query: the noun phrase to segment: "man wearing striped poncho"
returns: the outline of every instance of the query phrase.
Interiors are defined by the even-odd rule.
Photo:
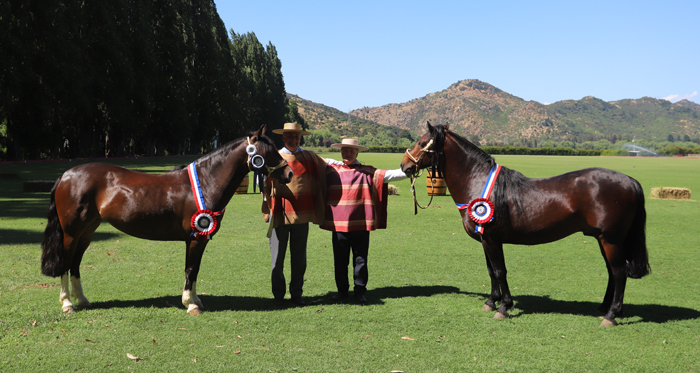
[[[367,150],[368,148],[360,145],[356,139],[343,139],[342,143],[330,145],[341,150],[343,164],[329,164],[326,171],[327,197],[325,215],[325,223],[321,224],[322,229],[332,231],[332,236],[335,270],[335,277],[338,293],[333,296],[333,300],[341,300],[347,297],[349,289],[348,274],[349,256],[352,251],[354,267],[354,295],[357,302],[363,304],[367,302],[365,295],[368,278],[367,261],[370,231],[386,228],[387,218],[387,202],[388,190],[387,183],[391,180],[401,180],[407,177],[400,169],[386,171],[362,164],[356,160],[359,150]]]

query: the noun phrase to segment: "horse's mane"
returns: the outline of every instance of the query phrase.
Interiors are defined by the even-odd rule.
[[[214,159],[227,156],[230,152],[255,134],[255,131],[250,131],[246,136],[233,140],[223,145],[214,151],[206,154],[201,157],[197,159],[197,162],[209,159]],[[258,137],[258,141],[256,145],[259,149],[259,153],[266,153],[269,147],[275,147],[271,139],[263,133]]]
[[[498,222],[498,219],[510,219],[508,203],[510,201],[514,206],[516,211],[522,214],[523,210],[522,198],[524,189],[525,190],[534,188],[529,179],[519,172],[501,165],[501,170],[497,179],[490,199],[494,202],[496,220],[493,222]],[[476,166],[487,174],[496,164],[495,159],[480,148],[463,137],[449,130],[443,125],[435,125],[432,134],[436,151],[443,152],[445,135],[449,134],[467,155],[474,160]]]

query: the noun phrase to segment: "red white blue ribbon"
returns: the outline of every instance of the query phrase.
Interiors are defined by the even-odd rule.
[[[212,234],[216,231],[218,224],[216,216],[223,214],[224,210],[217,212],[213,212],[207,209],[204,200],[195,164],[193,161],[187,168],[193,194],[198,211],[194,214],[191,220],[191,226],[193,229],[191,235],[196,237],[201,236],[206,236],[207,239],[211,239]]]
[[[501,165],[495,164],[490,172],[485,186],[480,198],[474,199],[468,204],[462,204],[456,203],[459,210],[468,209],[467,213],[472,220],[476,223],[475,232],[481,234],[485,231],[483,225],[493,220],[494,209],[494,205],[489,199],[492,192],[495,186],[495,182],[501,169]]]
[[[198,176],[196,169],[195,163],[193,161],[188,167],[188,172],[193,193],[198,210],[206,210],[205,202],[204,201]]]

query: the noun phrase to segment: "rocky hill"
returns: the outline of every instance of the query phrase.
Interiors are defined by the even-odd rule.
[[[304,119],[311,130],[326,130],[335,135],[340,139],[349,137],[354,138],[364,138],[363,144],[370,145],[397,145],[400,139],[407,139],[411,144],[415,139],[408,130],[394,126],[382,125],[372,120],[357,117],[328,106],[310,101],[293,94],[288,94],[289,100],[297,103],[298,112]]]
[[[479,80],[465,80],[456,83],[444,90],[400,104],[391,104],[379,107],[358,109],[350,112],[352,116],[384,125],[407,130],[416,135],[424,133],[426,120],[435,124],[448,122],[453,130],[472,139],[479,139],[482,144],[518,143],[529,145],[548,139],[557,141],[568,140],[575,142],[591,141],[605,138],[646,139],[652,141],[665,141],[669,135],[682,139],[688,137],[694,140],[700,138],[700,105],[684,100],[676,103],[647,97],[635,99],[606,102],[591,96],[578,100],[568,100],[546,105],[533,101],[526,101]],[[323,118],[316,116],[321,123]]]

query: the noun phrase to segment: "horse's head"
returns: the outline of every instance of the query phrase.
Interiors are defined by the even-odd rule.
[[[427,127],[428,131],[416,142],[412,148],[407,149],[401,163],[401,169],[407,176],[414,176],[422,169],[437,165],[439,161],[439,153],[441,153],[444,142],[445,133],[448,129],[447,125],[434,127],[427,121]]]
[[[251,169],[260,167],[267,176],[277,180],[282,184],[285,184],[292,180],[293,172],[287,163],[282,157],[273,142],[265,135],[266,125],[264,125],[247,139],[249,145],[255,145],[256,154],[261,156],[262,159],[252,156],[249,160],[249,166]],[[254,164],[261,161],[262,165]]]

